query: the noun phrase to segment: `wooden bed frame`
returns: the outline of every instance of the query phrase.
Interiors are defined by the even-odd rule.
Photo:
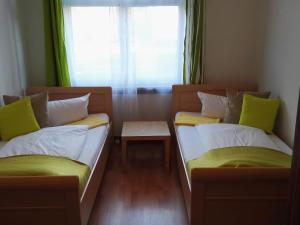
[[[201,168],[192,170],[191,178],[188,176],[186,167],[177,133],[175,123],[174,130],[176,137],[177,160],[179,175],[189,220],[191,225],[280,225],[286,224],[287,220],[287,210],[288,186],[290,175],[290,169],[276,168]],[[199,91],[225,96],[226,88],[236,89],[242,91],[255,91],[256,87],[252,85],[174,85],[172,89],[172,118],[174,119],[177,112],[181,111],[198,112],[201,110],[201,104],[196,93]]]
[[[26,91],[28,95],[48,91],[50,100],[71,98],[81,96],[88,93],[91,93],[88,109],[90,113],[105,113],[109,115],[110,121],[107,134],[102,145],[91,173],[81,197],[79,191],[79,181],[77,176],[43,176],[9,177],[0,177],[0,223],[10,225],[86,225],[88,221],[103,175],[106,165],[112,141],[112,91],[110,87],[78,88],[41,87],[39,88],[30,88]]]

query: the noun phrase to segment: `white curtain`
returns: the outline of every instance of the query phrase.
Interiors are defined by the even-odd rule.
[[[136,118],[137,108],[137,88],[152,89],[170,89],[173,84],[182,83],[183,77],[183,50],[185,23],[185,13],[184,0],[64,0],[64,11],[68,60],[72,86],[112,86],[114,95],[114,110],[122,114],[124,120],[130,120]]]

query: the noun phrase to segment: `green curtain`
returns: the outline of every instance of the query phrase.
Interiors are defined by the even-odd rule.
[[[46,70],[47,82],[48,86],[61,86],[66,87],[71,86],[67,57],[65,42],[64,25],[64,20],[63,11],[62,0],[44,0],[44,16],[45,38],[45,44],[46,66]]]
[[[186,0],[186,33],[184,47],[184,84],[198,84],[203,83],[204,78],[203,73],[203,48],[204,26],[205,18],[204,14],[205,0]]]

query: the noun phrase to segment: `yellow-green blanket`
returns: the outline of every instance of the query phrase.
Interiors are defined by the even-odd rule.
[[[198,158],[187,162],[187,168],[190,175],[191,171],[196,168],[205,168],[228,167],[284,167],[288,168],[291,167],[291,156],[271,149],[266,148],[254,147],[242,146],[244,147],[230,147],[211,150],[205,153]]]
[[[4,158],[0,158],[0,176],[78,176],[80,185],[80,192],[82,193],[86,184],[90,174],[90,170],[88,166],[76,161],[71,160],[63,157],[59,157],[42,155],[31,155],[27,156],[16,156]]]
[[[193,126],[199,124],[204,124],[219,123],[220,121],[220,119],[218,118],[213,118],[202,116],[194,115],[184,114],[184,113],[176,116],[175,121],[175,125],[180,125]]]
[[[99,114],[90,114],[89,116],[84,119],[71,123],[67,124],[70,125],[87,125],[88,127],[88,129],[92,129],[98,127],[102,125],[104,125],[108,124],[108,121],[106,121],[100,118]]]

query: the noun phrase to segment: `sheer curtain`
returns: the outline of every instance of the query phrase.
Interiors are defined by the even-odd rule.
[[[65,28],[69,67],[72,86],[112,86],[114,95],[114,110],[122,113],[124,120],[136,118],[137,108],[137,88],[152,89],[170,89],[172,85],[183,81],[183,54],[185,23],[185,0],[63,0],[64,8]]]
[[[86,1],[80,0],[64,0],[64,9],[68,57],[71,76],[71,81],[73,86],[84,86],[111,85],[115,89],[124,91],[134,89],[138,87],[145,88],[159,88],[170,87],[173,83],[182,83],[184,28],[185,21],[184,8],[184,0],[93,0]]]

